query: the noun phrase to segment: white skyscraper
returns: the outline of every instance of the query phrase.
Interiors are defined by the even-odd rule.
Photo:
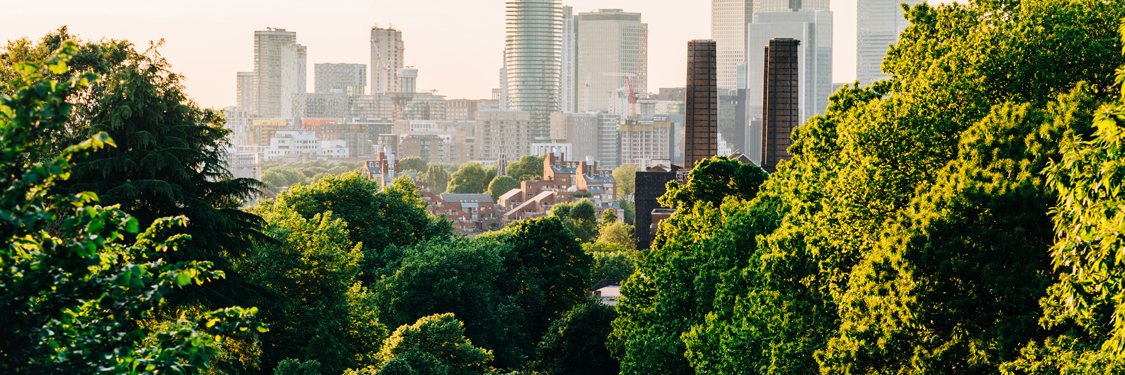
[[[857,15],[857,79],[861,85],[870,85],[876,80],[888,78],[881,70],[881,64],[891,44],[897,43],[898,36],[910,23],[905,19],[901,3],[906,3],[913,6],[924,0],[858,0]]]
[[[256,110],[255,105],[255,74],[252,72],[237,72],[236,89],[236,105],[241,110],[251,114]]]
[[[549,139],[550,114],[558,110],[561,68],[562,30],[562,10],[559,0],[508,0],[506,7],[505,66],[509,109],[529,112],[531,116],[530,133],[532,142]]]
[[[619,9],[602,9],[595,12],[581,13],[577,16],[578,32],[578,71],[584,82],[578,97],[581,112],[618,109],[615,113],[627,116],[631,113],[628,108],[621,108],[621,103],[611,100],[616,97],[629,102],[629,89],[639,96],[647,93],[647,24],[641,23],[641,13],[626,13]]]
[[[751,22],[754,9],[754,0],[712,0],[711,39],[716,41],[717,86],[721,89],[736,89],[744,87],[737,87],[737,63],[746,61],[746,25]]]
[[[256,111],[251,111],[258,116],[269,117],[276,117],[282,115],[282,106],[288,99],[283,100],[282,82],[283,78],[283,56],[286,52],[288,46],[296,43],[296,33],[277,28],[268,28],[264,31],[255,31],[254,49],[254,91]]]
[[[833,12],[826,10],[778,12],[755,12],[753,22],[748,28],[747,65],[746,77],[748,88],[748,118],[762,118],[762,113],[764,78],[764,50],[771,38],[792,38],[801,41],[798,47],[799,103],[800,123],[817,114],[823,113],[827,107],[832,88]]]
[[[281,96],[282,100],[281,105],[281,117],[290,118],[294,116],[294,106],[296,94],[304,94],[307,90],[307,47],[295,43],[284,46],[281,56]]]
[[[577,58],[578,54],[577,25],[573,12],[573,8],[565,5],[562,9],[563,18],[560,87],[560,95],[559,112],[570,113],[577,111],[577,97],[579,81]]]
[[[404,68],[404,45],[401,32],[392,28],[380,28],[376,25],[372,27],[370,36],[371,50],[370,74],[372,95],[398,91],[396,87],[399,82],[397,74],[398,70]]]

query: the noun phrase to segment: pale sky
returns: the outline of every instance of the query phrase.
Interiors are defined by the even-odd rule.
[[[130,40],[142,50],[152,41],[162,38],[167,42],[161,52],[176,71],[185,75],[188,94],[201,106],[218,108],[235,104],[235,72],[253,70],[253,31],[276,27],[297,32],[297,42],[308,47],[308,90],[313,90],[314,63],[369,63],[369,31],[372,24],[391,25],[403,32],[406,65],[419,68],[418,91],[434,89],[448,98],[484,99],[491,97],[491,89],[498,87],[504,40],[504,0],[324,0],[308,1],[280,0],[205,0],[183,1],[151,0],[48,0],[10,2],[0,14],[0,42],[25,37],[37,39],[62,25],[68,25],[71,32],[88,41],[106,38]],[[710,38],[710,0],[563,0],[563,4],[574,7],[576,13],[611,7],[642,14],[642,22],[649,24],[649,89],[654,92],[661,87],[679,87],[685,84],[687,40]],[[852,82],[855,77],[856,0],[830,0],[834,16],[833,82]]]

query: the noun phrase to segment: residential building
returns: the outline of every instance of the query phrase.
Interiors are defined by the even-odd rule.
[[[387,121],[392,121],[395,111],[395,104],[394,97],[382,94],[348,97],[348,110],[347,117],[355,119],[375,119]]]
[[[531,134],[530,130],[532,119],[531,112],[513,110],[491,110],[487,111],[478,111],[474,129],[475,147],[474,160],[490,161],[497,160],[499,155],[503,155],[514,160],[522,155],[526,155],[530,152]]]
[[[621,150],[621,164],[645,165],[656,159],[669,159],[668,148],[670,132],[670,122],[666,121],[656,122],[652,120],[627,120],[620,126]]]
[[[798,86],[801,105],[798,111],[800,124],[818,114],[823,114],[828,105],[828,99],[832,92],[833,20],[833,12],[826,9],[791,11],[767,12],[754,12],[754,23],[748,26],[748,49],[747,80],[749,89],[748,100],[748,118],[762,118],[764,64],[764,49],[772,38],[789,38],[798,40],[798,59],[800,66],[800,76]],[[810,9],[809,2],[805,2],[806,6],[799,9]]]
[[[292,95],[290,101],[291,114],[288,118],[304,118],[309,117],[316,118],[331,117],[338,118],[349,117],[350,103],[350,99],[345,93],[340,90],[333,90],[336,92],[320,93],[304,93]]]
[[[349,64],[319,63],[314,65],[314,77],[315,93],[330,93],[334,90],[338,90],[349,96],[357,96],[364,95],[367,83],[367,76],[366,65],[362,64]]]
[[[381,28],[377,25],[371,28],[370,36],[371,59],[370,64],[371,94],[382,94],[394,92],[398,92],[397,86],[399,82],[398,75],[398,69],[404,68],[404,45],[401,31],[397,30],[392,27]]]
[[[389,186],[394,179],[398,177],[398,162],[393,151],[386,149],[377,153],[375,159],[365,161],[362,170],[362,174],[367,178],[376,180],[380,187],[384,187]]]
[[[265,160],[275,160],[280,159],[288,155],[296,155],[317,156],[321,149],[321,144],[314,132],[298,131],[278,131],[270,140],[270,144],[265,154]]]
[[[343,140],[320,140],[320,148],[317,153],[317,155],[335,159],[350,157],[350,151],[347,146],[347,142]]]
[[[437,194],[427,193],[423,195],[423,199],[428,201],[428,211],[435,216],[442,216],[452,221],[454,228],[463,233],[474,233],[503,228],[502,219],[497,211],[491,195],[487,194]]]
[[[260,154],[252,152],[240,152],[234,147],[227,147],[224,160],[225,166],[231,173],[233,178],[247,178],[261,180],[261,169],[259,163]]]
[[[661,114],[654,116],[653,122],[654,126],[658,126],[668,127],[668,143],[666,146],[669,162],[682,165],[684,157],[684,136],[685,132],[684,121],[684,116],[681,114]]]
[[[237,72],[236,85],[236,106],[241,108],[252,115],[256,110],[255,103],[255,76],[254,72]]]
[[[686,89],[686,101],[685,124],[686,129],[684,166],[690,170],[698,161],[709,158],[717,154],[718,150],[718,126],[717,122],[718,108],[716,80],[716,42],[711,40],[691,40],[688,45],[688,73]]]
[[[401,157],[419,157],[431,163],[460,164],[466,162],[464,132],[459,133],[421,134],[412,134],[400,135],[399,148]]]
[[[798,110],[801,98],[798,94],[799,75],[798,40],[786,38],[771,39],[766,51],[766,66],[765,99],[763,117],[762,151],[760,165],[767,173],[775,173],[778,162],[791,159],[787,149],[792,144],[791,133],[799,124]]]
[[[253,119],[249,122],[251,126],[249,130],[250,135],[249,144],[261,147],[269,147],[271,140],[278,131],[282,131],[287,127],[288,121],[281,119]]]
[[[578,94],[579,112],[585,112],[601,110],[626,115],[631,112],[611,111],[614,94],[624,99],[629,103],[639,95],[647,94],[647,45],[648,25],[641,22],[641,14],[625,12],[620,9],[601,9],[594,12],[580,13],[577,17],[578,41],[578,70],[582,76],[584,86]]]
[[[752,15],[755,10],[754,3],[762,0],[711,0],[711,39],[717,43],[717,59],[718,89],[731,89],[746,88],[737,86],[737,71],[738,63],[747,61],[746,48],[747,24],[752,22]]]
[[[291,118],[295,116],[292,98],[297,95],[306,93],[307,89],[307,47],[294,43],[283,47],[282,54],[281,116],[284,118]]]
[[[619,128],[622,116],[605,112],[600,112],[596,114],[597,120],[597,159],[608,168],[614,168],[620,164],[620,139]]]
[[[559,0],[508,0],[506,8],[507,25],[505,43],[505,64],[507,103],[507,108],[526,112],[531,116],[527,132],[530,140],[547,140],[549,136],[549,115],[558,110],[561,66],[562,32],[562,11]]]
[[[909,24],[904,15],[901,3],[905,3],[911,6],[917,5],[925,0],[857,0],[857,79],[860,85],[867,86],[871,85],[874,81],[887,78],[886,74],[881,71],[881,65],[891,44],[897,43],[898,37]]]
[[[446,99],[446,120],[472,121],[475,120],[475,116],[480,100],[464,99]]]
[[[413,68],[398,69],[399,84],[397,92],[404,93],[416,93],[417,91],[416,83],[418,75],[418,70]]]
[[[579,87],[578,52],[578,39],[577,26],[572,7],[568,6],[562,6],[562,43],[560,63],[561,69],[558,112],[577,112],[577,95]]]
[[[235,147],[251,145],[251,116],[246,107],[232,106],[228,106],[223,109],[223,114],[226,121],[224,127],[231,131],[229,138],[230,144]]]
[[[267,117],[276,117],[282,115],[283,91],[283,56],[287,51],[287,47],[296,43],[296,33],[279,28],[268,28],[264,31],[254,31],[254,103],[257,109],[252,112],[256,115]]]
[[[561,143],[573,144],[573,152],[566,152],[570,155],[577,159],[584,159],[588,157],[598,157],[598,115],[594,113],[552,113],[551,118],[551,139]]]
[[[573,145],[569,143],[531,143],[529,155],[537,156],[550,154],[560,152],[566,155],[573,155]]]

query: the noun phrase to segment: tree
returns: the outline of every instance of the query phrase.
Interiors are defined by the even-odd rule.
[[[282,193],[274,200],[261,202],[262,210],[278,210],[285,205],[307,220],[322,212],[333,211],[333,216],[346,221],[350,242],[362,244],[364,251],[364,275],[360,278],[369,285],[386,271],[384,267],[398,259],[400,252],[393,246],[406,246],[430,239],[448,237],[453,229],[448,221],[431,216],[425,210],[425,202],[416,194],[414,186],[404,177],[395,180],[392,185],[380,191],[380,186],[374,181],[363,177],[356,171],[337,176],[330,176],[307,186],[295,186]]]
[[[583,199],[573,203],[563,203],[552,206],[550,214],[553,217],[558,217],[566,228],[581,242],[590,242],[596,237],[598,225],[596,219],[596,210],[591,201],[587,199]]]
[[[605,345],[606,339],[612,330],[611,323],[617,314],[614,308],[593,299],[589,299],[583,303],[577,305],[554,322],[538,346],[536,360],[530,367],[545,374],[602,375],[619,375],[619,362],[611,356]]]
[[[612,174],[617,184],[617,197],[621,198],[635,193],[635,179],[636,173],[640,170],[638,166],[633,164],[622,164],[613,170]]]
[[[499,287],[507,273],[503,266],[504,257],[509,256],[511,246],[486,239],[459,239],[448,241],[432,241],[420,243],[405,253],[400,266],[394,273],[379,281],[376,298],[380,302],[383,320],[392,325],[407,324],[430,315],[442,313],[453,313],[465,322],[465,335],[479,346],[490,350],[495,355],[497,364],[503,367],[517,367],[530,352],[523,347],[532,339],[519,324],[524,315],[520,308]]]
[[[624,211],[624,215],[623,220],[625,224],[634,225],[635,213],[635,207],[634,202],[623,198],[618,200],[619,205],[621,206]]]
[[[488,190],[493,199],[494,202],[498,202],[500,196],[514,189],[519,189],[521,185],[519,181],[509,176],[499,176],[493,179],[489,185]]]
[[[319,362],[315,360],[308,360],[303,362],[293,359],[285,359],[279,363],[273,372],[273,375],[321,375],[321,366]]]
[[[509,163],[506,168],[506,174],[519,182],[525,179],[531,180],[541,179],[543,174],[543,166],[547,155],[534,156],[536,155],[522,155],[519,161]]]
[[[634,235],[635,231],[634,227],[628,224],[617,222],[613,222],[608,224],[603,224],[600,230],[597,238],[597,242],[617,244],[623,249],[627,251],[634,251],[636,246],[636,240]]]
[[[602,225],[606,225],[618,222],[618,217],[615,209],[607,209],[603,211],[601,221]]]
[[[635,263],[630,253],[623,250],[612,252],[586,251],[594,259],[590,272],[589,285],[593,286],[599,281],[607,279],[613,279],[622,280],[627,279],[636,271]]]
[[[425,174],[424,178],[427,184],[430,188],[431,192],[439,193],[444,192],[451,178],[451,174],[440,165],[436,164],[431,164],[428,170]]]
[[[478,163],[470,162],[461,165],[455,174],[454,172],[445,193],[455,193],[459,194],[468,193],[482,193],[486,191],[488,178],[488,172]]]
[[[428,163],[426,160],[419,157],[407,157],[398,161],[399,169],[401,171],[413,171],[421,173],[424,173],[428,171]]]
[[[163,41],[151,44],[143,54],[126,41],[105,41],[96,43],[76,43],[83,59],[74,69],[93,72],[100,78],[88,89],[69,98],[79,104],[62,130],[41,134],[38,142],[52,145],[30,157],[42,160],[51,158],[67,147],[103,131],[116,141],[118,146],[73,156],[71,177],[55,186],[72,195],[87,191],[96,193],[104,205],[120,205],[121,209],[138,219],[143,228],[163,217],[186,216],[190,219],[185,230],[192,238],[164,259],[170,261],[210,260],[217,269],[227,271],[227,279],[183,290],[170,297],[174,307],[199,302],[211,309],[251,301],[262,302],[277,297],[268,291],[248,283],[230,269],[228,257],[240,256],[249,248],[252,239],[261,237],[261,219],[239,209],[245,201],[266,186],[256,180],[234,178],[224,165],[227,130],[222,127],[224,121],[220,112],[200,108],[185,94],[181,75],[172,73],[169,65],[157,52]],[[45,57],[41,52],[71,37],[63,27],[57,34],[50,34],[37,46],[18,42],[5,49],[2,70],[8,70],[22,62],[36,62]],[[53,74],[70,75],[76,74],[61,71]]]
[[[546,217],[515,222],[502,230],[481,235],[508,245],[512,251],[507,253],[502,262],[507,274],[501,278],[501,291],[506,295],[513,296],[515,302],[525,313],[524,321],[529,337],[541,337],[554,319],[584,299],[588,288],[587,281],[591,260],[558,218]]]
[[[117,143],[102,131],[42,161],[32,155],[46,155],[40,148],[40,136],[62,132],[74,105],[66,101],[98,78],[93,74],[72,75],[64,81],[47,78],[68,71],[68,61],[79,51],[76,42],[68,41],[42,63],[26,62],[15,65],[16,77],[7,83],[13,95],[0,95],[0,219],[0,265],[0,337],[0,371],[7,373],[77,373],[96,368],[117,373],[165,372],[178,373],[206,370],[209,356],[216,355],[215,340],[243,330],[264,329],[248,320],[257,310],[234,307],[206,312],[193,311],[157,327],[138,323],[162,303],[168,292],[224,276],[207,262],[171,262],[161,258],[184,244],[189,236],[181,234],[186,218],[158,218],[141,233],[139,220],[114,207],[100,206],[96,193],[60,194],[54,185],[70,175],[70,159]]]
[[[490,351],[473,346],[472,342],[464,337],[462,323],[449,313],[426,316],[417,320],[414,324],[401,326],[385,341],[379,352],[379,374],[398,374],[409,373],[463,375],[480,374],[490,370],[488,363],[493,359]]]
[[[375,349],[387,336],[387,328],[376,318],[379,314],[374,304],[374,295],[358,283],[364,256],[361,245],[351,241],[345,221],[335,218],[331,210],[306,219],[286,205],[263,205],[256,210],[267,222],[267,233],[279,240],[259,243],[253,255],[236,263],[237,269],[255,282],[281,292],[290,299],[291,303],[263,309],[265,319],[273,328],[269,333],[261,334],[263,367],[281,366],[283,358],[314,360],[328,372],[338,372],[350,367],[374,364]]]

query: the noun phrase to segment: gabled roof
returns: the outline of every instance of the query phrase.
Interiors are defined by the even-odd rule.
[[[586,175],[582,177],[588,183],[616,183],[615,178],[611,175]]]
[[[510,210],[503,215],[507,216],[513,214],[534,203],[539,202],[548,197],[557,193],[553,191],[544,191],[531,198],[524,202],[518,206]]]
[[[518,188],[516,188],[507,192],[500,196],[501,201],[502,200],[507,200],[522,192],[522,190]]]

